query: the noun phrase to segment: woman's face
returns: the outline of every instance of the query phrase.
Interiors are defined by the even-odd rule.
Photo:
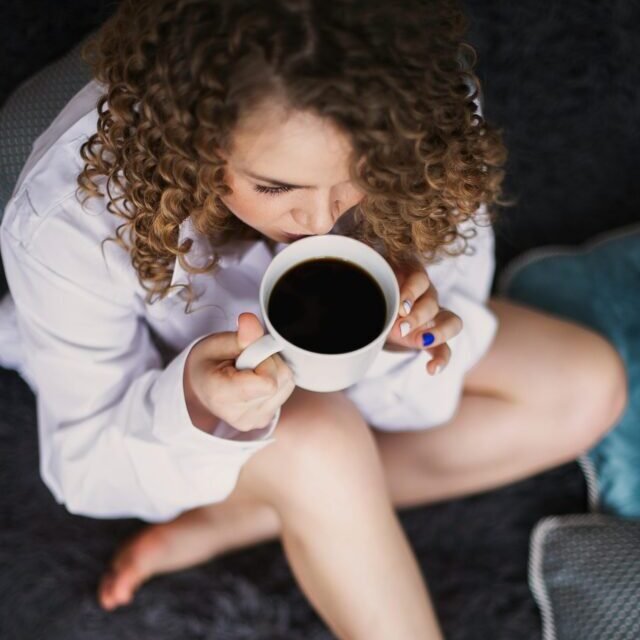
[[[264,108],[253,113],[239,124],[234,132],[230,152],[221,154],[227,161],[225,182],[233,190],[233,194],[221,198],[225,205],[241,220],[266,236],[279,242],[291,242],[299,235],[320,235],[328,233],[341,215],[360,202],[365,195],[350,182],[349,170],[350,142],[332,123],[307,112],[295,112],[287,114],[282,110]]]

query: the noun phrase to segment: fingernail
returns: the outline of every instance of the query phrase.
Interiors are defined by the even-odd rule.
[[[426,327],[424,328],[430,329],[436,326],[436,325],[435,321],[431,320],[424,325]]]
[[[440,373],[444,368],[444,365],[442,364],[438,364],[435,369],[434,371],[434,375],[436,375]]]
[[[401,337],[406,337],[406,336],[410,331],[410,323],[406,321],[405,321],[400,324],[400,331]]]
[[[404,300],[402,303],[403,308],[405,312],[405,315],[407,315],[411,312],[412,304],[410,300]]]
[[[430,333],[424,333],[422,336],[422,343],[424,347],[431,345],[435,340],[434,334]]]

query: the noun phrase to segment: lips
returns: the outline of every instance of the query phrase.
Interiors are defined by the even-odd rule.
[[[300,235],[286,233],[285,235],[290,239],[293,240],[295,240],[306,237],[309,237],[310,234],[298,234]]]

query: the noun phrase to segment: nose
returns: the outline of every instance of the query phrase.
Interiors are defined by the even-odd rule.
[[[315,207],[305,215],[301,214],[297,216],[299,224],[305,229],[307,233],[315,235],[323,235],[327,233],[332,229],[341,213],[341,204],[339,200],[333,200],[325,196],[321,196],[316,200]]]

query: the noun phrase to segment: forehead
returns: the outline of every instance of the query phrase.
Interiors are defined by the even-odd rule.
[[[237,169],[275,178],[294,184],[307,184],[311,185],[336,184],[349,180],[349,164],[352,148],[349,138],[331,121],[309,112],[287,110],[280,108],[263,108],[253,112],[239,122],[232,135],[230,153],[230,158]]]

